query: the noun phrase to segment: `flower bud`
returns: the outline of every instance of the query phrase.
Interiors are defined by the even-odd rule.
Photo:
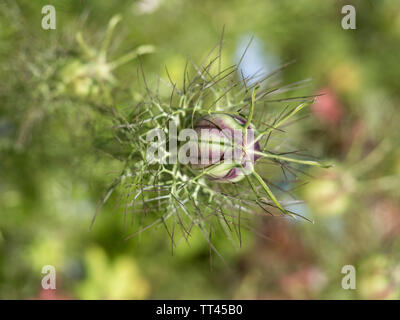
[[[239,116],[221,113],[204,116],[197,122],[194,128],[197,133],[198,140],[196,147],[198,151],[197,159],[190,159],[191,167],[194,169],[207,171],[206,177],[213,181],[222,182],[239,182],[245,175],[254,172],[254,163],[260,157],[254,153],[261,150],[258,142],[254,143],[255,137],[255,130],[251,123],[245,131],[246,119]]]

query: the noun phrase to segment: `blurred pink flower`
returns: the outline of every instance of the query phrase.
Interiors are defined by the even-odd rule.
[[[316,117],[318,119],[325,124],[330,125],[337,125],[340,121],[343,116],[343,108],[335,92],[331,88],[327,87],[322,89],[317,92],[318,95],[322,95],[317,97],[315,103],[311,107],[312,112]]]
[[[302,268],[295,272],[284,276],[281,278],[280,283],[282,289],[287,295],[293,299],[308,299],[313,298],[314,294],[319,292],[325,285],[327,281],[325,274],[318,268],[314,266],[309,266]]]

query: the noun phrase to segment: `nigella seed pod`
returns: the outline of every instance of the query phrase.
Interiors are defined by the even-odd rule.
[[[254,165],[259,157],[255,152],[261,152],[259,142],[255,142],[255,129],[251,124],[245,129],[247,120],[242,117],[223,113],[219,113],[205,116],[199,119],[194,128],[197,134],[198,139],[195,146],[198,152],[196,159],[191,159],[190,164],[193,169],[199,170],[206,172],[205,177],[216,182],[237,182],[244,178],[245,175],[250,174],[254,171]]]
[[[316,161],[305,159],[300,155],[290,156],[286,150],[267,150],[271,147],[269,140],[286,133],[281,128],[312,102],[312,97],[290,95],[290,104],[278,115],[271,125],[267,123],[271,116],[264,111],[278,112],[278,110],[263,110],[266,103],[271,100],[287,100],[280,94],[286,90],[298,87],[296,83],[279,88],[263,82],[276,72],[266,75],[244,75],[237,66],[221,69],[222,44],[221,40],[219,50],[213,50],[206,59],[207,67],[203,62],[199,68],[190,61],[184,71],[182,87],[177,89],[168,74],[169,81],[160,82],[161,87],[164,83],[171,94],[165,94],[162,87],[152,90],[142,75],[146,96],[141,97],[134,108],[119,108],[117,112],[104,113],[113,119],[112,129],[100,145],[105,147],[104,151],[123,161],[123,169],[113,182],[102,201],[104,205],[116,188],[121,189],[129,207],[134,208],[135,202],[141,202],[139,210],[148,211],[156,219],[132,233],[127,239],[157,225],[164,225],[173,242],[175,226],[181,229],[181,234],[188,235],[197,227],[215,254],[221,257],[210,238],[210,234],[220,229],[230,237],[229,231],[239,231],[242,214],[251,222],[251,216],[261,210],[275,214],[274,208],[284,214],[293,217],[299,216],[296,212],[288,211],[275,195],[271,183],[257,172],[265,172],[263,164],[268,162],[280,166],[284,177],[289,164],[328,167]],[[115,86],[102,79],[107,72],[100,72],[91,77],[106,85],[101,88],[99,103],[108,105],[113,96]],[[110,62],[112,70],[142,51],[129,54]],[[99,59],[98,49],[83,61],[93,62]],[[221,228],[214,227],[211,217],[217,217],[217,223],[221,221]],[[257,78],[257,83],[247,84],[251,78]],[[261,124],[257,129],[252,125],[253,121]],[[279,99],[271,99],[272,94],[279,94]],[[114,136],[111,146],[107,136]],[[246,113],[245,117],[238,116],[239,112]],[[302,100],[299,104],[291,106],[297,100]]]

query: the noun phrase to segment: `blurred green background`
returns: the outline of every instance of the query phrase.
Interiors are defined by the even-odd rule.
[[[220,0],[143,0],[139,1],[77,0],[3,0],[0,4],[0,299],[7,299],[203,299],[369,299],[398,299],[400,295],[400,132],[398,128],[400,101],[400,2],[396,0],[345,1],[290,0]],[[296,59],[282,74],[284,84],[312,77],[312,83],[301,92],[308,94],[323,94],[311,108],[306,118],[293,124],[288,131],[290,142],[336,164],[329,170],[303,168],[307,173],[298,177],[308,183],[292,192],[305,203],[297,209],[316,223],[268,217],[261,222],[262,237],[245,230],[242,248],[234,247],[223,234],[212,239],[226,261],[226,265],[210,254],[209,246],[199,232],[193,231],[189,244],[180,241],[172,254],[170,240],[163,227],[154,227],[127,242],[119,196],[115,193],[100,211],[93,227],[89,230],[93,213],[122,164],[93,147],[93,132],[108,121],[92,107],[93,94],[91,78],[78,83],[73,72],[64,67],[73,61],[81,61],[82,53],[75,39],[78,31],[91,48],[100,48],[108,23],[116,13],[124,18],[114,32],[108,54],[112,61],[140,45],[152,44],[156,51],[139,59],[152,87],[157,76],[166,77],[165,65],[173,78],[181,85],[187,56],[198,62],[218,43],[225,25],[223,58],[227,66],[237,61],[250,36],[255,36],[243,66],[250,73],[261,67],[270,71],[281,64]],[[133,60],[113,72],[119,90],[115,98],[116,104],[130,107],[140,100],[144,90],[138,80],[138,60]],[[57,274],[57,290],[41,290],[42,268],[45,264],[55,266]],[[57,21],[57,30],[43,30],[41,8],[47,4],[55,5]],[[356,8],[357,30],[343,30],[341,8],[350,3]],[[342,290],[343,265],[355,265],[357,289]]]

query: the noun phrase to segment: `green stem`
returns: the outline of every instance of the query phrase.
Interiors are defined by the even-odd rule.
[[[113,32],[116,26],[122,19],[120,15],[115,15],[117,16],[112,17],[108,24],[108,26],[105,38],[104,38],[100,51],[100,57],[105,60],[106,58],[106,54],[111,42]]]
[[[291,162],[308,165],[311,166],[316,166],[324,168],[328,168],[332,166],[330,165],[324,165],[316,161],[308,160],[304,160],[296,159],[284,156],[267,153],[266,153],[255,151],[254,154],[267,158],[275,159],[276,160],[280,160],[284,161]]]
[[[253,89],[252,98],[251,102],[250,111],[245,124],[243,128],[243,133],[244,139],[243,139],[245,146],[247,143],[247,130],[251,123],[253,117],[254,111],[254,106],[256,91],[256,89]]]
[[[280,119],[274,126],[275,127],[270,127],[268,128],[264,131],[260,133],[254,141],[254,143],[255,143],[260,140],[263,136],[269,134],[271,131],[276,129],[277,128],[298,112],[308,105],[310,104],[310,102],[306,102],[299,105],[287,114]]]
[[[179,191],[186,186],[188,182],[194,182],[210,172],[216,167],[220,165],[220,163],[217,163],[209,167],[205,170],[204,170],[199,174],[195,177],[184,183],[178,190]]]
[[[93,58],[95,54],[93,50],[88,46],[84,40],[82,35],[81,32],[78,32],[76,36],[76,40],[86,56],[87,56],[88,59]]]
[[[124,64],[125,64],[139,56],[145,54],[153,53],[154,51],[154,46],[150,45],[143,45],[128,53],[114,61],[110,63],[110,70],[112,70]]]
[[[281,205],[266,183],[264,181],[260,175],[257,172],[253,171],[253,175],[259,183],[263,188],[265,192],[266,192],[268,196],[273,202],[276,206],[278,208],[285,214],[289,214]]]
[[[256,94],[256,89],[254,89],[252,94],[252,98],[251,103],[249,115],[248,114],[247,120],[243,128],[245,135],[247,131],[247,130],[251,123],[253,117],[254,111],[255,98]]]

